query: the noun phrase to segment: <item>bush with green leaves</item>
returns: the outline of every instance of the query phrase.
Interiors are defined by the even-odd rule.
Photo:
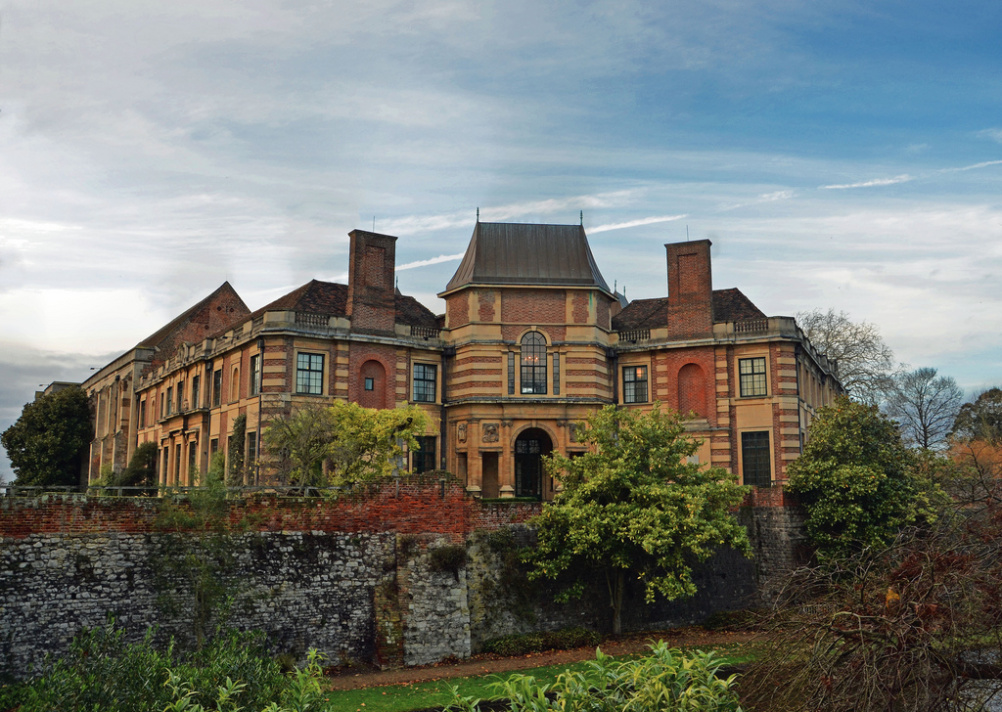
[[[106,626],[82,631],[72,642],[68,655],[47,662],[38,678],[29,683],[0,688],[0,709],[17,709],[21,712],[100,710],[104,712],[129,712],[142,710],[195,709],[194,704],[203,705],[203,709],[260,709],[289,697],[289,689],[296,686],[282,672],[279,663],[268,654],[263,633],[227,631],[218,633],[201,651],[188,655],[181,654],[172,642],[165,649],[155,646],[152,630],[140,642],[126,643],[124,630],[110,622]],[[220,688],[226,688],[226,707],[214,707],[220,696]],[[178,707],[183,697],[189,707]],[[312,676],[316,671],[308,666],[307,670]]]
[[[553,684],[539,684],[533,676],[515,675],[494,686],[498,696],[507,699],[511,712],[547,712],[554,709],[563,712],[659,712],[666,709],[675,712],[741,712],[735,685],[735,674],[722,679],[718,674],[724,662],[713,652],[684,653],[676,649],[671,649],[663,641],[651,646],[651,654],[638,659],[619,661],[598,651],[596,659],[583,671],[568,671],[558,676]],[[449,710],[468,712],[476,710],[480,700],[457,696]]]
[[[923,516],[931,516],[931,503],[938,496],[936,491],[925,491],[914,475],[916,463],[915,454],[904,445],[896,425],[873,406],[869,406],[841,397],[831,405],[820,410],[810,429],[810,436],[802,455],[790,465],[787,489],[796,495],[807,512],[806,529],[822,560],[854,555],[866,549],[879,549],[889,543],[900,529]]]

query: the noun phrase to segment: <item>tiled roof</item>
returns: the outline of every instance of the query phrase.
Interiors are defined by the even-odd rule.
[[[300,287],[282,296],[253,313],[251,317],[256,317],[266,312],[275,311],[293,311],[330,316],[345,316],[346,312],[347,296],[348,289],[346,285],[321,281],[314,279]]]
[[[459,268],[446,287],[445,293],[469,284],[510,285],[594,286],[610,292],[590,250],[584,228],[578,225],[551,225],[478,222]]]
[[[235,306],[231,317],[220,315],[219,320],[232,325],[242,320],[251,312],[230,284],[227,280],[218,288],[154,333],[137,344],[137,348],[150,348],[169,353],[177,347],[177,338],[194,319],[204,322],[207,329],[213,320],[203,313],[214,302],[231,300]]]
[[[713,291],[713,314],[715,323],[726,322],[738,322],[742,321],[767,318],[768,317],[737,288]]]
[[[613,328],[618,331],[656,328],[667,325],[669,297],[635,300],[613,318]],[[765,314],[760,310],[737,288],[722,290],[714,290],[712,294],[713,304],[713,319],[714,323],[727,322],[736,322],[766,318]]]
[[[253,312],[251,319],[270,311],[293,311],[327,316],[346,317],[348,289],[347,285],[320,281],[315,279]],[[395,299],[396,323],[412,326],[436,328],[436,317],[432,312],[414,298],[396,292]]]

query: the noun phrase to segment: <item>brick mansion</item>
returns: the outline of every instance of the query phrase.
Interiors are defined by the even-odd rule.
[[[359,230],[351,231],[348,285],[314,280],[252,312],[227,282],[81,384],[92,399],[95,425],[85,476],[92,483],[106,469],[123,470],[139,443],[157,443],[159,484],[192,485],[217,451],[227,452],[236,417],[245,416],[245,480],[249,485],[267,482],[266,454],[260,452],[261,435],[272,419],[291,413],[303,404],[345,399],[373,409],[413,404],[425,410],[430,424],[408,462],[411,471],[449,470],[476,496],[552,498],[555,485],[542,468],[542,457],[555,450],[568,455],[585,450],[578,427],[592,412],[608,404],[647,411],[656,401],[689,416],[686,428],[702,441],[697,460],[738,473],[743,483],[763,487],[784,481],[788,464],[798,457],[815,411],[842,392],[835,364],[816,351],[791,317],[768,317],[738,289],[713,290],[709,240],[667,244],[668,295],[629,302],[605,283],[581,226],[477,222],[461,265],[439,294],[447,308],[439,317],[395,288],[395,237]]]

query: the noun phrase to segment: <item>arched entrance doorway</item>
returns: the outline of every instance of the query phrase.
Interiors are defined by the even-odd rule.
[[[552,451],[552,441],[544,430],[537,428],[531,428],[521,433],[515,441],[515,496],[542,498],[544,469],[542,459]]]

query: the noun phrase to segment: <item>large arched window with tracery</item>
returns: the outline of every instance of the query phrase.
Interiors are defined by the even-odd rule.
[[[521,394],[547,394],[547,355],[545,338],[538,332],[529,332],[521,339]]]

